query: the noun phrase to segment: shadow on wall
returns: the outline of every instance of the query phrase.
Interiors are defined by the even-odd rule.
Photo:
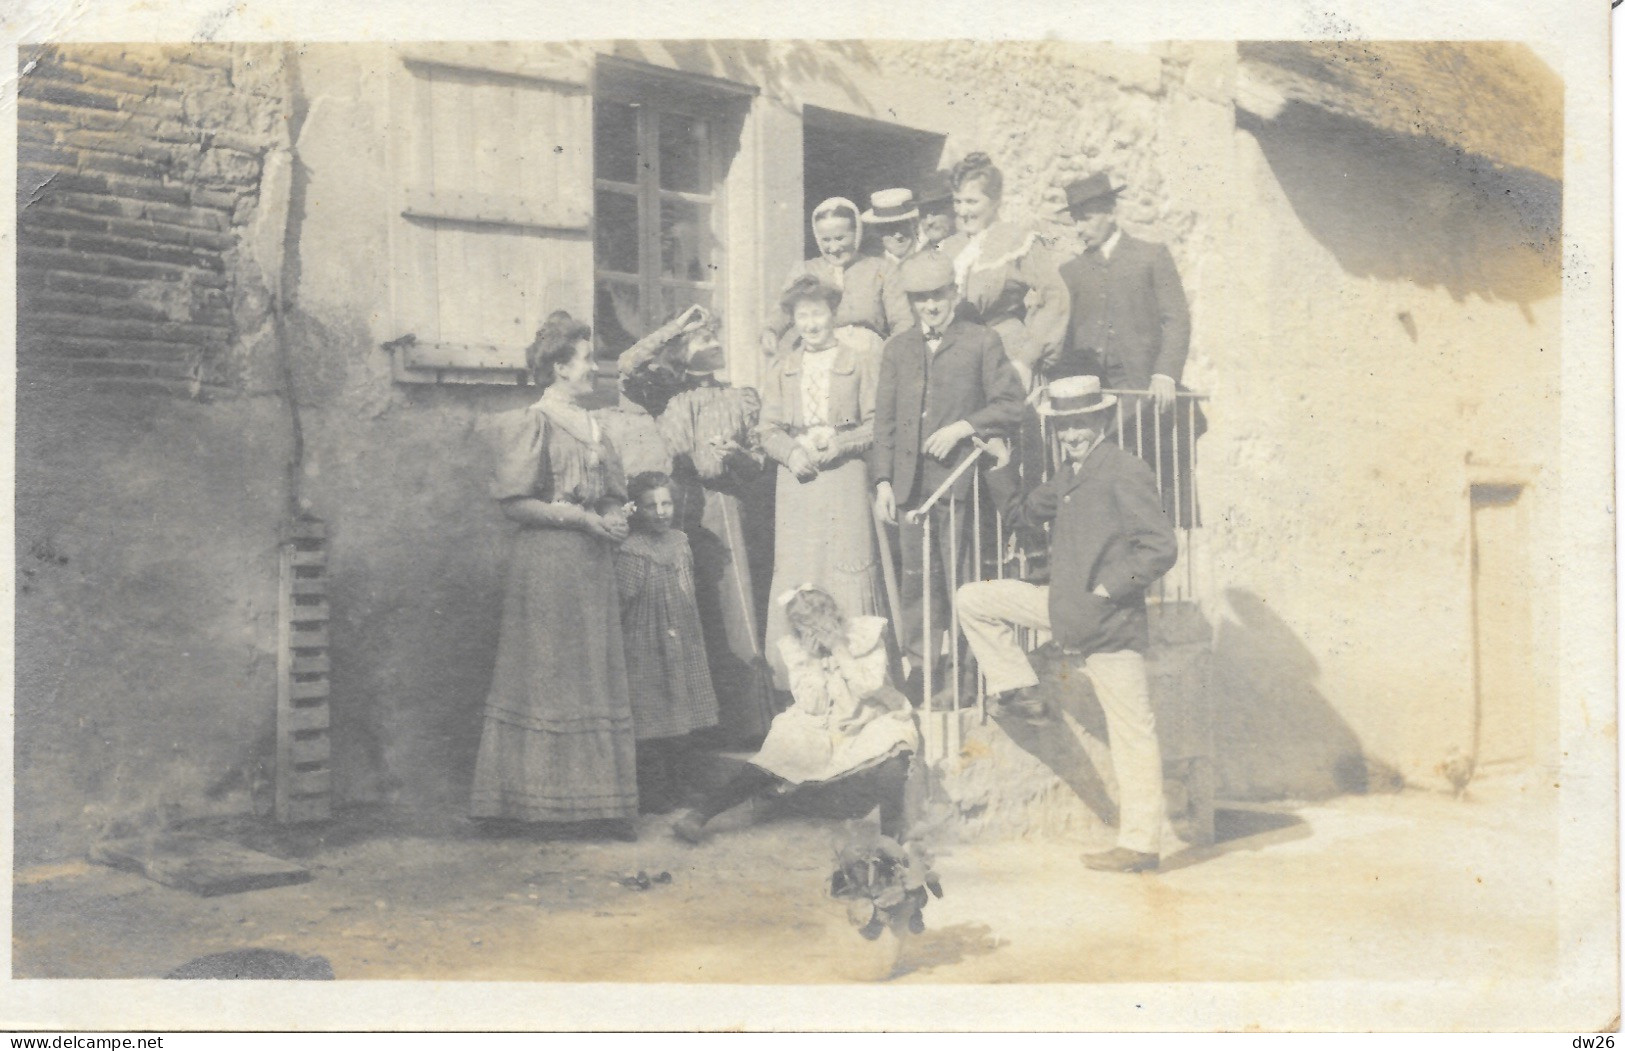
[[[1229,589],[1224,593],[1229,615],[1222,617],[1215,633],[1213,708],[1215,761],[1218,772],[1218,795],[1227,799],[1320,799],[1342,794],[1399,790],[1404,783],[1396,772],[1365,755],[1355,734],[1318,690],[1318,662],[1290,627],[1257,595],[1243,589]]]
[[[1276,120],[1264,122],[1245,112],[1237,113],[1237,125],[1257,140],[1281,188],[1304,227],[1350,274],[1444,288],[1458,302],[1469,296],[1517,302],[1532,321],[1527,305],[1556,293],[1560,286],[1562,185],[1558,181],[1523,169],[1505,168],[1433,140],[1395,134],[1300,103],[1290,103]]]

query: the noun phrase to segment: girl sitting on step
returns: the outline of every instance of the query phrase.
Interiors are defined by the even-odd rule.
[[[918,749],[919,735],[911,707],[887,679],[886,619],[865,615],[848,620],[828,592],[804,584],[780,598],[791,631],[778,641],[788,674],[793,704],[774,718],[763,745],[743,770],[672,826],[675,836],[693,844],[702,841],[708,820],[749,798],[772,793],[787,794],[803,786],[821,785],[862,775],[880,809],[881,833],[901,841],[906,833],[904,794],[910,756]]]

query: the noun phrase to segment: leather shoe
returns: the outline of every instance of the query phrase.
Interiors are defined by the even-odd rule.
[[[696,845],[701,843],[705,838],[704,821],[695,812],[689,812],[680,817],[671,827],[672,833],[678,838],[690,844]]]
[[[1159,864],[1159,855],[1152,853],[1135,851],[1124,847],[1117,847],[1107,852],[1085,855],[1082,860],[1086,866],[1092,870],[1131,873],[1157,871]]]
[[[1042,697],[1038,695],[1036,687],[1027,687],[1002,693],[996,700],[994,711],[995,716],[1009,717],[1035,723],[1047,722],[1050,718],[1048,706]]]

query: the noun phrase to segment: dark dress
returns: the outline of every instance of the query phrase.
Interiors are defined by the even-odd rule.
[[[471,813],[477,817],[556,822],[637,817],[634,733],[616,588],[613,545],[574,528],[522,527],[514,539],[493,681],[485,706],[485,724],[474,776]],[[498,419],[499,456],[493,494],[498,500],[517,497],[566,502],[596,510],[625,500],[625,487],[618,455],[594,422],[555,410],[546,400]]]
[[[640,741],[679,736],[716,725],[719,708],[710,677],[695,594],[693,563],[687,540],[680,530],[672,529],[660,534],[633,532],[615,557],[630,694],[636,738]]]
[[[774,713],[771,676],[762,647],[762,627],[757,604],[752,538],[759,539],[771,507],[754,498],[763,472],[759,451],[719,451],[713,440],[725,440],[746,448],[754,444],[761,402],[756,390],[704,385],[674,395],[660,418],[660,427],[674,459],[673,473],[679,525],[686,534],[693,555],[696,593],[712,680],[719,706],[717,739],[733,746],[755,748],[763,738]],[[772,574],[769,560],[762,582]]]

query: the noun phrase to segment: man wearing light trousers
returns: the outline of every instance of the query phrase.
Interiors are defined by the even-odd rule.
[[[988,475],[988,484],[1012,529],[1033,532],[1050,522],[1051,582],[1045,587],[1016,580],[986,580],[958,589],[960,624],[986,678],[987,689],[1005,713],[1040,721],[1048,716],[1034,689],[1039,681],[1014,632],[1018,626],[1050,631],[1062,651],[1082,663],[1105,713],[1113,765],[1119,786],[1120,833],[1114,850],[1084,858],[1089,868],[1137,873],[1157,869],[1164,812],[1161,762],[1144,658],[1150,637],[1144,596],[1147,588],[1174,565],[1178,554],[1174,530],[1162,507],[1152,471],[1142,460],[1102,439],[1115,398],[1102,393],[1098,376],[1076,376],[1054,380],[1038,395],[1037,412],[1049,420],[1059,439],[1062,462],[1049,480],[1021,491],[1014,467],[1004,463]]]

